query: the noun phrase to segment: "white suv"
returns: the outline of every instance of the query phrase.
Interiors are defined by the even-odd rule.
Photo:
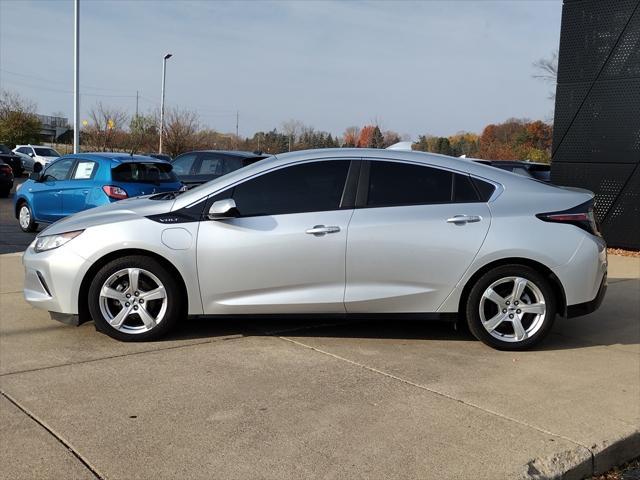
[[[17,145],[13,152],[16,153],[26,155],[32,159],[33,159],[34,163],[39,163],[44,167],[49,163],[61,156],[55,149],[46,146],[36,145]],[[27,170],[31,170],[27,164],[22,166]]]

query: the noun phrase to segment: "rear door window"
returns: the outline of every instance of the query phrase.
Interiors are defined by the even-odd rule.
[[[150,183],[170,183],[178,181],[176,176],[172,169],[172,165],[168,163],[134,162],[127,162],[119,165],[112,169],[112,180],[119,182]]]
[[[452,202],[453,182],[453,172],[419,165],[396,162],[377,161],[373,160],[370,165],[368,197],[366,205],[370,207],[383,207],[448,203]]]
[[[72,176],[72,180],[88,180],[94,178],[98,166],[96,162],[87,160],[79,160],[77,165]]]

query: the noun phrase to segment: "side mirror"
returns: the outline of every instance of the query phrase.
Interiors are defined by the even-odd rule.
[[[232,199],[223,199],[225,200],[220,200],[213,203],[210,208],[207,217],[211,220],[217,220],[228,219],[237,217],[239,213],[237,209],[235,201]]]
[[[33,172],[35,173],[39,173],[42,171],[43,167],[41,163],[37,162],[35,162],[33,166]]]
[[[39,172],[34,171],[29,175],[29,179],[33,180],[37,182],[41,181],[41,173]]]
[[[35,156],[36,155],[32,152],[28,154],[30,157],[34,158]]]

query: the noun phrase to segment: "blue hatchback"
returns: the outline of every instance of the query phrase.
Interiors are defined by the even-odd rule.
[[[180,190],[183,186],[172,170],[172,165],[166,161],[144,156],[115,153],[80,153],[61,157],[48,165],[44,171],[31,174],[30,178],[17,190],[14,200],[14,211],[22,230],[28,232],[36,231],[38,223],[51,223],[69,215],[91,208],[127,198],[155,193]]]

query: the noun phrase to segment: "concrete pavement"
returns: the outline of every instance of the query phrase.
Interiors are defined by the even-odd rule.
[[[144,344],[118,343],[96,332],[90,323],[76,328],[50,321],[46,313],[30,308],[21,297],[22,272],[18,255],[2,255],[0,265],[0,478],[103,478],[107,479],[218,478],[440,478],[582,478],[640,454],[640,258],[610,257],[610,287],[602,308],[589,316],[557,322],[548,341],[535,351],[516,353],[494,351],[447,324],[407,321],[323,323],[319,322],[190,320],[168,340]]]

